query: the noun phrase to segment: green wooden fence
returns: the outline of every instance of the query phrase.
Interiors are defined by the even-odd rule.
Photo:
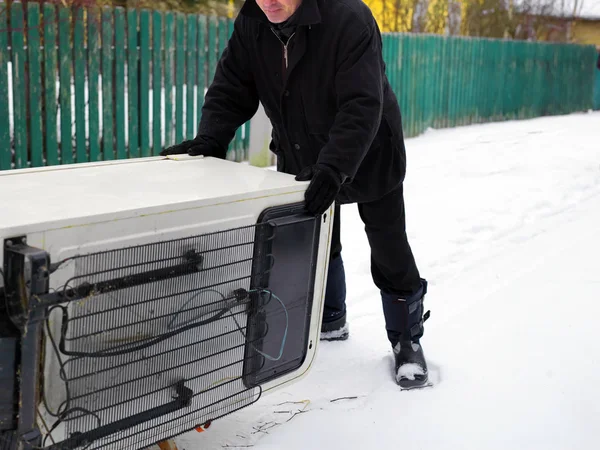
[[[157,155],[163,148],[195,135],[205,92],[215,70],[216,63],[233,29],[233,21],[223,18],[113,8],[97,9],[69,8],[47,4],[43,6],[29,2],[26,9],[19,3],[13,3],[9,11],[0,7],[0,169],[19,168]],[[241,160],[246,159],[249,140],[249,123],[238,129],[227,158]]]
[[[430,127],[437,128],[451,127],[483,122],[528,118],[546,115],[563,114],[590,109],[592,105],[594,78],[595,50],[593,46],[584,46],[468,38],[446,37],[431,35],[416,35],[388,34],[383,36],[384,44],[384,55],[391,84],[399,99],[405,128],[405,136],[415,136]]]
[[[594,96],[593,109],[596,110],[600,110],[600,68],[598,68],[595,72],[595,87]]]
[[[195,135],[204,96],[233,26],[231,19],[120,8],[82,9],[29,2],[26,9],[19,3],[13,3],[10,10],[0,8],[0,169],[19,168],[156,155],[163,148]],[[585,110],[592,107],[595,53],[592,47],[417,35],[385,34],[384,54],[391,83],[400,100],[406,136],[415,136],[429,127],[441,128],[490,121],[523,118]],[[247,158],[250,129],[246,123],[236,134],[227,157],[240,161]]]

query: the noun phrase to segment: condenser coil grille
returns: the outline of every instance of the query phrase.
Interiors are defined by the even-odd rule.
[[[244,378],[245,368],[262,366],[260,353],[248,353],[246,347],[254,343],[248,337],[248,319],[273,301],[273,293],[259,285],[260,280],[268,279],[268,272],[274,263],[273,256],[262,251],[275,230],[267,225],[259,225],[194,237],[127,248],[75,257],[60,263],[66,267],[71,264],[75,274],[64,286],[46,296],[45,301],[57,302],[49,307],[45,326],[48,339],[44,391],[48,426],[62,431],[47,436],[43,445],[51,447],[54,434],[64,438],[54,448],[96,448],[117,449],[136,448],[182,432],[246,406],[260,398],[260,386],[248,386]],[[261,333],[252,332],[254,341],[264,338],[268,332],[265,322]]]

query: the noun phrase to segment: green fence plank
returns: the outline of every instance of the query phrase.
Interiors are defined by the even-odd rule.
[[[515,77],[516,81],[514,85],[514,90],[513,95],[517,100],[515,104],[515,119],[522,119],[522,114],[520,100],[523,86],[522,85],[522,42],[515,42],[514,45],[515,73]]]
[[[26,89],[25,67],[26,61],[26,57],[24,39],[24,17],[22,4],[18,3],[13,3],[11,10],[11,16],[12,58],[13,102],[13,119],[15,150],[15,168],[23,168],[28,167],[28,143]]]
[[[150,52],[150,13],[147,9],[140,12],[139,38],[140,56],[139,70],[137,70],[139,82],[139,102],[137,102],[139,114],[139,136],[140,156],[147,157],[151,155],[150,140],[150,109],[149,105],[150,91],[150,78],[151,68],[150,63],[151,59]]]
[[[218,27],[218,19],[215,17],[210,17],[208,21],[208,84],[210,85],[214,77],[214,74],[216,70],[218,46],[218,33],[217,35]]]
[[[391,46],[396,57],[392,59],[388,59],[384,58],[384,62],[386,63],[386,69],[391,86],[399,101],[400,93],[398,89],[399,84],[398,79],[400,73],[401,61],[401,56],[399,46],[398,44],[399,42],[397,35],[399,33],[394,33],[389,35],[392,42]]]
[[[153,76],[152,85],[153,96],[152,94],[153,103],[153,119],[152,124],[153,134],[152,147],[154,156],[158,155],[162,149],[162,134],[163,130],[162,121],[162,73],[164,60],[162,51],[163,33],[163,18],[161,12],[155,11],[153,14],[152,33],[153,45],[153,53],[152,58],[153,66],[152,70]]]
[[[394,34],[384,34],[382,38],[384,59],[385,65],[386,74],[391,87],[395,94],[397,94],[397,82],[396,78],[397,70],[398,58],[394,58],[394,44],[396,40]]]
[[[553,61],[552,47],[549,45],[547,45],[545,51],[545,60],[544,64],[545,78],[545,84],[544,88],[545,94],[545,99],[544,101],[546,114],[551,115],[553,114],[553,103],[552,99],[554,86],[553,81],[552,67]],[[512,53],[512,48],[513,46],[509,47]]]
[[[467,40],[465,44],[464,61],[465,61],[464,68],[464,72],[463,105],[463,124],[468,124],[472,123],[472,116],[473,118],[472,108],[473,104],[471,91],[473,82],[472,62],[473,54],[473,40]]]
[[[197,55],[197,65],[198,69],[197,76],[197,105],[196,110],[197,114],[195,122],[199,124],[201,117],[201,113],[204,102],[204,97],[208,78],[208,59],[207,55],[208,33],[208,21],[206,16],[200,15],[198,18],[198,41],[197,46],[198,50]]]
[[[477,65],[478,49],[477,40],[472,39],[470,43],[469,62],[469,67],[471,84],[468,88],[469,102],[469,113],[470,123],[477,123],[477,77],[478,79]]]
[[[426,129],[432,126],[433,108],[433,97],[435,88],[434,81],[435,74],[433,69],[434,47],[434,40],[432,36],[426,35],[424,38],[425,42],[424,42],[426,54],[431,56],[425,59],[426,80],[425,91],[425,97],[426,109],[424,129]]]
[[[550,80],[548,76],[548,65],[549,59],[548,48],[549,46],[547,44],[542,46],[539,50],[541,59],[540,64],[540,88],[539,111],[540,115],[548,115],[548,108],[550,99],[548,95],[548,88],[550,85]]]
[[[466,87],[466,115],[467,119],[466,123],[469,124],[474,123],[475,113],[475,105],[476,103],[474,95],[475,71],[475,41],[469,39],[467,57],[467,63],[466,67],[468,83]]]
[[[456,38],[454,42],[452,58],[453,73],[452,98],[452,104],[453,108],[452,113],[452,126],[460,126],[461,124],[460,110],[461,102],[461,93],[462,89],[461,80],[463,63],[461,60],[461,53],[463,42],[463,38]]]
[[[411,52],[414,56],[413,59],[411,79],[413,97],[412,116],[411,127],[410,132],[411,136],[418,135],[422,112],[421,95],[422,94],[421,89],[422,77],[418,76],[421,74],[422,58],[420,51],[420,40],[418,35],[415,35],[415,39],[412,40],[412,47]]]
[[[600,69],[596,69],[595,72],[594,90],[593,99],[593,109],[596,110],[600,110]]]
[[[410,54],[409,43],[409,38],[405,35],[401,35],[402,55],[402,79],[400,91],[400,97],[401,109],[404,115],[403,128],[405,134],[409,135],[408,133],[410,118],[412,114],[410,102],[411,96],[409,85],[409,81],[411,74],[411,63],[412,55]]]
[[[57,50],[56,46],[57,38],[57,31],[56,10],[54,5],[44,4],[43,10],[44,50],[44,118],[45,138],[46,160],[46,165],[56,165],[60,163],[58,152],[57,125],[57,97],[56,93],[57,79]]]
[[[402,84],[405,95],[403,96],[405,116],[405,121],[403,125],[405,133],[410,137],[411,124],[414,108],[412,104],[413,89],[411,85],[412,73],[412,62],[414,58],[411,45],[412,39],[410,39],[405,35],[403,43],[405,56],[404,61],[403,82]]]
[[[76,147],[75,152],[76,158],[76,162],[80,163],[89,161],[87,152],[86,131],[86,111],[85,84],[86,80],[85,39],[85,10],[81,7],[75,8],[74,23],[74,33],[73,38],[74,50],[74,54],[75,114],[75,141]]]
[[[439,68],[445,74],[442,78],[442,83],[440,86],[440,95],[439,118],[438,122],[440,128],[444,128],[448,126],[448,90],[450,87],[450,80],[448,76],[448,64],[447,60],[449,40],[449,37],[444,37],[441,44],[440,55],[441,60],[440,64],[443,68]]]
[[[484,74],[484,79],[487,81],[484,86],[483,107],[483,112],[482,117],[484,122],[488,121],[491,115],[492,109],[492,90],[489,85],[489,81],[494,72],[495,68],[495,56],[494,54],[495,48],[492,48],[489,41],[485,41],[488,47],[488,52],[485,53],[485,57],[484,62],[482,69]]]
[[[70,9],[60,5],[58,9],[59,35],[59,77],[60,81],[59,94],[60,116],[60,155],[61,163],[66,164],[73,163],[74,161],[72,137],[73,139],[73,130],[72,107],[71,96],[73,57],[70,33],[71,32]]]
[[[248,160],[249,156],[250,132],[250,122],[247,122],[244,126],[243,149],[244,147],[244,160]]]
[[[586,66],[585,72],[586,70],[589,75],[589,81],[592,85],[591,89],[592,95],[591,100],[588,100],[590,105],[590,109],[597,110],[596,96],[598,92],[598,71],[600,71],[600,66],[596,70],[598,58],[600,58],[595,49],[590,46],[588,54],[589,54],[584,63]],[[586,95],[585,95],[586,99],[590,98]]]
[[[164,47],[165,51],[164,68],[164,89],[165,93],[164,114],[164,125],[165,147],[171,146],[175,143],[173,134],[174,128],[173,103],[173,94],[174,58],[175,49],[174,40],[174,13],[170,12],[165,12]]]
[[[505,43],[506,47],[506,58],[505,65],[506,63],[504,78],[503,92],[504,102],[504,113],[506,119],[513,119],[513,102],[514,98],[513,93],[514,89],[513,85],[514,81],[513,75],[514,69],[514,65],[512,41],[508,41]]]
[[[440,87],[443,72],[440,67],[442,62],[441,58],[442,44],[441,36],[434,36],[432,42],[433,54],[432,67],[431,69],[433,74],[432,87],[433,90],[431,98],[432,105],[431,118],[431,127],[436,128],[437,126],[439,114],[440,93]]]
[[[425,63],[427,75],[426,92],[426,99],[427,109],[425,117],[425,129],[432,127],[433,118],[435,86],[435,74],[433,65],[435,56],[434,49],[435,51],[435,43],[433,35],[425,35],[425,47],[429,58],[425,58]]]
[[[467,58],[469,39],[461,39],[459,50],[459,56],[458,58],[460,62],[459,71],[459,108],[458,112],[459,116],[458,124],[463,127],[466,123],[466,100],[467,78],[466,62]]]
[[[426,35],[418,35],[417,43],[418,65],[417,71],[419,75],[417,78],[419,99],[418,116],[418,125],[415,134],[421,134],[425,129],[426,119],[427,97],[426,91],[427,87],[427,68],[426,63],[428,59],[428,55],[426,53]]]
[[[102,62],[102,148],[104,160],[115,160],[114,125],[113,86],[113,70],[114,54],[113,47],[114,43],[113,10],[106,7],[102,12],[102,18],[101,22],[102,32],[102,53],[101,51]]]
[[[465,95],[466,83],[465,77],[466,73],[465,68],[465,59],[466,48],[468,41],[464,38],[459,40],[457,61],[458,75],[457,98],[457,124],[462,127],[465,123]]]
[[[461,59],[462,59],[461,70],[461,94],[460,117],[460,124],[464,126],[470,122],[471,114],[471,92],[470,92],[472,80],[472,73],[470,63],[473,49],[472,44],[473,43],[472,39],[464,39],[463,41]]]
[[[195,121],[195,112],[196,96],[195,92],[197,56],[198,51],[197,44],[197,18],[193,15],[188,15],[186,18],[187,27],[186,32],[186,77],[185,81],[186,97],[186,107],[185,112],[186,126],[185,139],[191,139],[195,137],[197,125]]]
[[[31,160],[31,166],[36,167],[44,166],[43,150],[43,136],[41,98],[42,100],[41,67],[40,14],[40,8],[38,3],[31,3],[27,5],[28,11],[28,21],[27,32],[28,36],[29,80],[29,107],[30,127],[29,131]]]
[[[409,89],[408,89],[410,101],[409,132],[410,136],[414,136],[417,135],[417,130],[420,110],[419,109],[419,80],[418,75],[420,59],[420,55],[418,53],[418,39],[409,39],[409,46],[410,66],[409,75]]]
[[[184,81],[186,72],[185,63],[185,26],[186,28],[185,16],[181,13],[177,13],[175,21],[175,109],[175,140],[178,144],[184,140],[184,122],[185,118],[184,93]]]
[[[539,116],[540,102],[541,86],[539,85],[541,78],[541,63],[538,58],[541,56],[539,51],[541,46],[537,45],[532,47],[533,67],[533,72],[532,87],[533,91],[532,108],[532,112],[533,116]]]
[[[499,121],[503,119],[502,108],[503,97],[502,93],[502,89],[504,82],[503,78],[505,69],[504,66],[504,46],[501,41],[496,41],[496,51],[494,69],[492,75],[491,82],[493,83],[492,96],[493,101],[492,116],[492,121]]]
[[[443,66],[445,62],[443,58],[446,39],[445,37],[438,37],[437,46],[437,61],[435,65],[435,69],[437,74],[436,91],[435,120],[435,128],[441,128],[443,120],[444,85],[445,79],[445,70]]]
[[[116,157],[119,159],[124,159],[128,157],[125,144],[126,138],[125,134],[126,130],[125,111],[125,62],[126,58],[125,35],[125,14],[123,8],[119,7],[115,9],[114,23],[115,44],[115,80],[114,89],[115,93],[114,97],[115,103],[115,131]]]
[[[581,83],[585,82],[585,71],[582,66],[583,58],[578,62],[573,62],[573,67],[575,71],[577,83]],[[576,107],[577,104],[585,105],[585,101],[582,96],[582,93],[585,91],[582,89],[573,89],[573,107]],[[543,115],[543,110],[539,112]],[[543,80],[543,77],[540,78]],[[542,99],[544,98],[542,95]]]
[[[566,63],[563,67],[563,80],[572,80],[574,77],[573,71],[571,68],[569,59],[573,56],[567,50],[567,46],[563,45],[561,50],[563,54],[563,61]],[[567,83],[565,86],[563,100],[562,102],[565,107],[564,111],[565,113],[571,110],[571,100],[573,97],[571,93],[571,89],[572,83]]]
[[[507,67],[506,52],[507,47],[504,42],[500,42],[499,48],[499,52],[497,56],[498,65],[496,69],[494,94],[496,102],[495,104],[496,108],[495,120],[505,120],[505,111],[504,107],[505,97],[504,93],[506,68]]]
[[[568,110],[567,103],[566,103],[568,92],[568,87],[570,83],[566,83],[562,82],[558,94],[558,114],[565,114]],[[555,50],[558,55],[558,60],[560,61],[557,72],[558,72],[560,80],[565,80],[568,75],[566,65],[564,62],[565,56],[564,48],[562,45],[558,45]]]
[[[432,59],[432,68],[433,72],[432,89],[433,89],[432,96],[431,127],[438,128],[439,112],[440,90],[440,85],[442,80],[441,76],[443,72],[440,67],[441,61],[441,39],[439,36],[435,36],[432,41],[433,52]]]
[[[443,128],[447,126],[447,99],[448,79],[447,72],[448,70],[446,57],[448,37],[442,37],[440,45],[440,56],[439,71],[444,74],[441,77],[441,81],[438,87],[439,91],[437,128]]]
[[[451,41],[450,52],[451,79],[450,90],[447,92],[450,97],[450,110],[449,112],[450,126],[455,127],[459,125],[458,116],[458,112],[460,89],[460,69],[461,65],[459,60],[459,56],[461,41],[460,37]]]
[[[460,61],[460,54],[462,43],[462,38],[453,40],[452,53],[452,65],[453,69],[452,76],[453,74],[451,96],[451,104],[452,108],[451,113],[451,126],[455,127],[460,125],[460,93],[462,87],[460,83],[461,75],[462,61]]]
[[[146,101],[145,107],[147,111],[148,103],[147,104],[148,95],[148,70],[143,75],[140,70],[139,59],[138,37],[142,32],[138,33],[138,11],[130,8],[127,12],[127,99],[128,111],[127,115],[128,129],[127,149],[130,157],[139,157],[141,153],[139,147],[140,135],[140,100],[143,96],[140,96],[139,84],[143,82],[139,79],[143,76],[146,81],[144,85],[145,91],[141,90]],[[144,131],[147,133],[147,123]],[[146,32],[149,30],[146,25]],[[145,42],[148,48],[149,43]],[[146,47],[146,56],[148,50]]]
[[[533,117],[532,99],[533,97],[533,88],[532,84],[534,68],[534,63],[532,59],[531,51],[533,47],[529,42],[526,41],[524,51],[525,49],[525,56],[526,64],[525,62],[526,88],[524,94],[526,108],[525,113],[525,117],[529,118]]]
[[[243,136],[244,130],[242,124],[236,131],[232,145],[233,150],[236,156],[236,161],[242,161],[246,158],[244,156],[245,154]],[[234,29],[234,20],[227,20],[227,34],[226,39],[228,40],[233,33]]]
[[[217,60],[220,58],[227,45],[229,32],[228,19],[223,17],[218,17],[218,43]]]
[[[485,121],[485,106],[484,99],[486,96],[487,88],[485,82],[485,66],[487,65],[487,61],[486,57],[490,57],[486,51],[486,44],[484,40],[478,38],[477,43],[478,50],[477,53],[478,62],[477,63],[478,69],[477,98],[478,98],[477,115],[479,124]]]
[[[567,61],[570,55],[567,50],[567,45],[561,45],[560,47],[561,57],[562,62],[563,60],[562,71],[563,74],[561,78],[563,80],[572,80],[569,68]],[[561,104],[564,105],[562,109],[562,113],[567,113],[570,109],[569,105],[571,96],[570,89],[571,83],[564,83],[563,88],[561,93],[562,95]]]
[[[449,81],[448,98],[448,122],[447,126],[452,127],[456,126],[457,122],[456,101],[458,89],[457,83],[458,81],[457,73],[459,65],[457,58],[457,50],[460,40],[458,39],[453,39],[449,41],[448,51],[449,65],[450,69],[449,73],[450,77]]]
[[[87,22],[87,40],[88,52],[87,56],[88,78],[88,106],[89,160],[93,162],[102,160],[102,155],[100,147],[100,129],[99,125],[100,119],[99,97],[100,87],[99,83],[100,65],[100,10],[96,8],[87,10],[88,19]]]
[[[593,86],[592,91],[592,110],[600,110],[600,68],[596,68],[596,63],[598,56],[594,53],[590,52],[591,64],[590,62],[591,68],[592,74],[591,74]]]
[[[391,87],[395,94],[398,95],[396,79],[396,69],[398,60],[393,58],[393,51],[392,49],[394,41],[394,36],[391,34],[385,35],[385,33],[382,37],[384,57],[384,61],[386,64],[386,74],[389,81]]]
[[[9,111],[8,74],[8,64],[9,59],[8,42],[8,34],[4,32],[0,32],[0,109],[4,111]],[[0,170],[7,170],[12,168],[12,162],[10,130],[9,114],[0,114]],[[7,30],[8,19],[7,17],[8,11],[5,7],[0,10],[0,29]]]
[[[233,142],[233,150],[236,156],[236,161],[243,161],[244,157],[243,136],[243,130],[241,125],[236,131]]]

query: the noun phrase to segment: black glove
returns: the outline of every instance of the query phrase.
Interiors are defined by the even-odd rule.
[[[331,206],[339,192],[343,181],[342,176],[332,168],[326,165],[321,164],[317,164],[304,169],[295,177],[296,181],[311,181],[305,194],[306,208],[310,214],[317,215],[321,215]]]
[[[200,156],[198,155],[220,157],[215,151],[213,147],[207,144],[204,139],[196,138],[191,140],[187,140],[162,150],[159,154],[161,156],[184,154],[188,154],[191,156]]]

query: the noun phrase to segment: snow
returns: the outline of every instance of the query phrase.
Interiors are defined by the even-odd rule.
[[[321,332],[320,337],[325,340],[333,340],[342,338],[345,335],[349,333],[349,326],[347,322],[342,328],[336,330],[324,332]]]
[[[598,447],[600,415],[600,334],[600,274],[597,261],[600,249],[600,112],[434,131],[407,141],[408,171],[405,188],[408,235],[422,275],[430,281],[425,306],[432,313],[422,342],[433,387],[402,393],[394,382],[393,352],[386,339],[380,297],[370,278],[368,245],[355,204],[342,207],[342,237],[348,285],[349,340],[341,342],[321,342],[314,367],[305,379],[287,388],[262,397],[255,405],[213,423],[208,432],[191,432],[176,439],[181,450],[254,448],[258,450],[401,448],[430,450],[459,449],[522,449],[557,450]]]
[[[414,363],[409,363],[407,364],[403,364],[398,370],[396,376],[396,380],[400,380],[404,378],[411,380],[414,380],[417,375],[425,375],[424,369],[420,366]]]
[[[424,367],[415,363],[407,363],[400,366],[396,372],[395,378],[398,382],[403,379],[414,380],[416,376],[425,375]],[[395,355],[399,354],[401,350],[401,344],[399,341],[393,349]],[[412,349],[415,352],[419,351],[420,345],[416,343],[411,343]]]

